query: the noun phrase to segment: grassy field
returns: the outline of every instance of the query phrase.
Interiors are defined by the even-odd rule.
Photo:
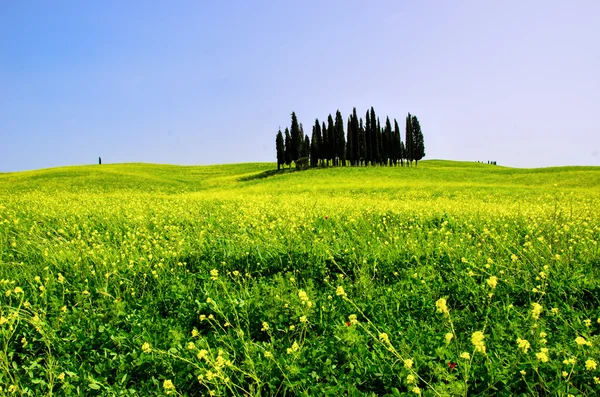
[[[342,168],[273,173],[274,164],[261,163],[194,167],[138,164],[68,167],[0,175],[0,395],[185,395],[328,396],[569,395],[596,396],[600,387],[600,167],[514,169],[482,164],[431,160],[420,162],[418,168]]]

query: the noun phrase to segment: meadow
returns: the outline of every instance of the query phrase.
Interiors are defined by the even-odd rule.
[[[416,167],[345,167],[274,173],[275,164],[260,163],[194,167],[136,164],[66,167],[0,175],[0,395],[152,396],[156,395],[277,396],[435,396],[518,395],[595,396],[600,389],[600,167],[564,167],[537,169],[515,169],[476,163],[429,160]]]

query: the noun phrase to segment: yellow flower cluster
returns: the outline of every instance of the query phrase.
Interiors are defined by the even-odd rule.
[[[483,341],[485,337],[483,332],[481,331],[477,331],[473,333],[471,337],[471,341],[477,352],[480,352],[484,354],[486,353],[486,347],[484,341]]]
[[[535,354],[537,359],[542,362],[545,363],[549,361],[548,353],[548,349],[546,348],[541,348],[539,352]]]
[[[299,351],[300,347],[296,341],[294,341],[294,342],[290,348],[287,348],[287,354],[292,354],[298,351]]]
[[[532,311],[531,315],[534,320],[538,320],[540,316],[543,309],[543,308],[540,304],[536,303],[532,303]]]
[[[269,331],[270,328],[268,323],[266,322],[262,322],[262,326],[261,331],[265,332]]]
[[[517,338],[517,347],[523,351],[523,353],[527,353],[530,347],[530,345],[529,341],[525,340],[526,339]]]
[[[452,333],[446,333],[445,336],[445,340],[446,344],[450,344],[450,343],[454,336]]]
[[[578,336],[575,340],[576,344],[580,346],[592,346],[592,344],[591,342],[586,340],[584,337]]]
[[[413,367],[414,361],[411,359],[406,359],[402,361],[404,362],[403,363],[404,367],[405,368],[409,369]]]
[[[441,298],[437,300],[435,304],[438,312],[443,313],[447,315],[449,315],[449,310],[447,306],[446,300],[445,298]]]
[[[498,281],[497,277],[496,276],[492,276],[487,280],[487,284],[493,289],[495,289],[497,285]]]
[[[151,353],[152,349],[149,343],[148,342],[144,342],[142,346],[142,351],[145,353]]]
[[[344,297],[342,298],[347,298],[347,295],[343,287],[344,286],[338,286],[336,289],[336,295],[339,296]]]
[[[350,314],[348,318],[350,323],[353,325],[354,325],[358,324],[357,315],[355,314]]]
[[[597,364],[593,359],[589,359],[585,361],[585,366],[587,370],[596,370],[597,368]]]
[[[219,275],[219,273],[217,269],[213,269],[210,271],[211,279],[212,280],[217,280]]]
[[[471,357],[469,353],[467,352],[463,352],[460,354],[460,358],[462,358],[466,360],[470,360]]]

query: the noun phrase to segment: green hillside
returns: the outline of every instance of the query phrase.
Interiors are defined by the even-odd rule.
[[[518,169],[476,163],[430,160],[413,167],[344,167],[277,172],[273,163],[194,166],[119,164],[70,167],[0,174],[0,395],[254,395],[366,395],[597,395],[600,370],[600,167],[566,167]]]

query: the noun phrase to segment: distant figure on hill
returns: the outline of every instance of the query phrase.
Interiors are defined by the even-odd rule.
[[[99,158],[98,163],[100,166],[102,164],[102,160],[100,156]]]

